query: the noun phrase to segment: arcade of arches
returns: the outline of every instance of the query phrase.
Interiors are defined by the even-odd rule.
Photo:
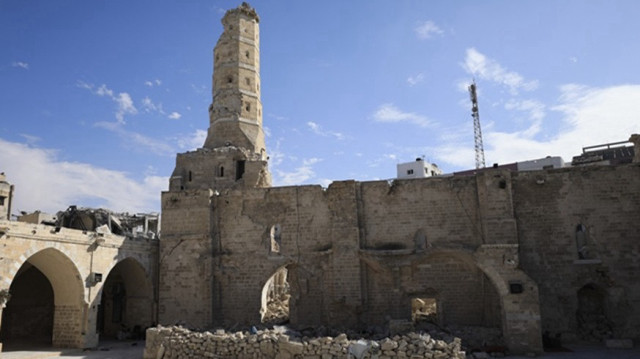
[[[155,322],[155,306],[153,254],[158,243],[153,241],[142,241],[109,234],[100,236],[86,231],[17,222],[2,222],[0,228],[0,244],[4,249],[0,264],[0,281],[8,286],[10,297],[1,311],[0,338],[4,351],[29,346],[45,346],[83,348],[96,346],[100,338],[141,336],[144,329]]]

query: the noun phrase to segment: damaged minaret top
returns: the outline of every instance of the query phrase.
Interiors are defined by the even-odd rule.
[[[210,189],[218,191],[237,186],[254,187],[270,187],[271,177],[268,170],[268,160],[262,123],[262,104],[260,99],[259,18],[255,10],[244,2],[239,8],[228,10],[222,19],[224,29],[214,49],[214,64],[212,98],[212,103],[209,107],[209,127],[207,137],[202,148],[177,155],[176,166],[170,180],[169,191],[179,191],[197,189]]]
[[[262,125],[262,105],[260,99],[260,80],[259,33],[259,18],[255,10],[245,2],[237,8],[227,11],[222,20],[224,30],[214,49],[213,100],[209,108],[210,124],[207,138],[204,144],[205,148],[217,148],[231,145],[237,147],[246,149],[266,159],[266,152],[264,136]]]

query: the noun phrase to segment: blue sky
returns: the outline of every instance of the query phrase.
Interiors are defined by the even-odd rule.
[[[639,1],[375,1],[259,1],[251,2],[261,17],[261,85],[265,129],[274,185],[313,184],[327,185],[333,180],[357,179],[362,181],[394,178],[396,164],[423,156],[447,172],[474,168],[473,129],[467,85],[475,77],[479,90],[479,104],[487,165],[561,155],[567,162],[585,146],[627,140],[631,133],[640,133],[640,89]],[[212,50],[222,30],[220,20],[226,10],[238,6],[241,2],[206,0],[156,1],[0,0],[0,169],[16,187],[14,212],[39,210],[54,212],[73,204],[133,212],[159,211],[160,191],[165,190],[175,163],[175,154],[201,147],[209,124],[207,110],[211,98]]]

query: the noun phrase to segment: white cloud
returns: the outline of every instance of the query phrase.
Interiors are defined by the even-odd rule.
[[[160,203],[160,192],[167,189],[168,178],[149,175],[140,180],[133,179],[130,174],[98,167],[90,164],[62,161],[57,158],[57,150],[38,148],[19,143],[10,142],[0,138],[0,162],[9,182],[15,185],[14,203],[13,208],[14,212],[40,210],[51,213],[66,209],[69,205],[74,204],[81,206],[102,207],[117,211],[142,212],[159,211]]]
[[[107,88],[105,84],[102,84],[94,93],[100,96],[107,96],[113,98],[114,98],[113,92],[114,91],[108,88]]]
[[[206,139],[207,135],[207,130],[198,129],[194,132],[177,140],[178,146],[181,150],[194,150],[202,147]]]
[[[148,80],[144,82],[145,85],[149,87],[160,86],[162,83],[162,81],[158,79],[154,79],[156,80]]]
[[[16,67],[21,68],[27,70],[29,69],[29,64],[25,62],[19,61],[17,61],[12,63],[12,67]]]
[[[181,118],[183,116],[179,113],[174,111],[175,112],[173,112],[167,116],[169,117],[167,118],[171,119],[176,120]]]
[[[311,166],[301,166],[290,172],[280,170],[276,170],[276,175],[274,179],[274,186],[286,186],[299,185],[312,178],[315,174]]]
[[[162,115],[166,115],[166,113],[163,108],[163,104],[161,103],[156,103],[151,100],[147,95],[146,97],[141,100],[141,108],[147,113],[156,112]]]
[[[509,71],[494,60],[487,57],[474,48],[469,48],[466,52],[465,60],[462,66],[466,72],[473,76],[476,76],[482,79],[492,81],[507,87],[512,94],[517,94],[520,89],[527,91],[535,90],[538,86],[538,82],[534,80],[532,81],[526,81],[523,76],[513,71]]]
[[[543,118],[545,118],[545,105],[536,100],[514,100],[512,99],[505,104],[505,109],[520,111],[527,113],[527,119],[531,122],[530,127],[523,131],[521,131],[521,134],[526,137],[532,137],[540,132]]]
[[[141,100],[142,108],[145,112],[151,112],[156,111],[158,110],[158,106],[147,96]]]
[[[113,98],[118,105],[118,109],[116,113],[116,118],[119,123],[125,123],[124,116],[126,114],[136,114],[137,110],[134,105],[130,95],[126,93],[119,93],[118,96]]]
[[[343,134],[338,132],[327,131],[323,130],[321,126],[314,122],[310,121],[306,123],[308,124],[307,125],[311,130],[311,131],[318,135],[323,136],[330,136],[334,137],[339,140],[343,140],[347,137]]]
[[[284,186],[299,185],[304,183],[308,181],[314,177],[315,173],[313,169],[313,165],[317,163],[322,161],[322,159],[316,158],[311,158],[302,160],[302,165],[296,168],[292,171],[285,171],[277,169],[273,172],[275,174],[273,181],[275,186]],[[275,157],[273,152],[272,152],[271,158]]]
[[[395,154],[382,154],[382,156],[378,157],[378,158],[367,161],[368,167],[374,168],[378,167],[383,164],[386,166],[389,162],[398,163],[398,156]]]
[[[424,116],[419,115],[414,113],[403,112],[396,107],[392,104],[382,104],[376,111],[373,115],[373,119],[378,122],[385,122],[389,123],[406,122],[414,124],[422,127],[426,127],[431,124],[429,120]]]
[[[170,145],[162,141],[148,137],[142,134],[135,132],[126,130],[121,122],[97,122],[94,126],[116,133],[124,140],[126,145],[129,145],[137,149],[143,149],[158,155],[175,155],[175,149]]]
[[[445,32],[439,28],[434,22],[429,20],[422,23],[415,27],[414,29],[419,39],[428,39],[435,35],[441,35]]]
[[[407,81],[410,86],[414,86],[424,80],[424,74],[422,73],[420,73],[414,76],[411,76],[407,78]]]
[[[584,86],[572,84],[560,87],[561,96],[556,106],[547,106],[562,124],[552,133],[548,133],[546,137],[540,138],[533,135],[536,131],[530,127],[509,132],[495,128],[483,132],[486,163],[507,163],[542,158],[548,156],[560,156],[569,163],[572,157],[581,153],[582,147],[627,140],[632,133],[640,133],[640,122],[637,115],[637,105],[640,101],[640,85],[626,85],[603,88],[591,88]],[[474,161],[473,145],[471,141],[466,143],[450,143],[440,146],[436,154],[437,159],[463,168],[472,168]],[[514,109],[532,110],[533,116],[541,116],[536,109],[543,105],[534,101],[530,103],[519,103]]]
[[[89,84],[79,80],[76,84],[77,87],[85,89],[98,96],[104,97],[108,97],[117,104],[117,108],[115,116],[118,123],[124,124],[125,122],[124,116],[128,114],[135,114],[138,112],[133,103],[131,96],[125,92],[119,93],[116,97],[113,90],[108,88],[104,83],[96,89],[93,84]]]
[[[33,145],[40,141],[41,139],[40,137],[27,134],[20,134],[20,136],[24,138],[28,144]]]

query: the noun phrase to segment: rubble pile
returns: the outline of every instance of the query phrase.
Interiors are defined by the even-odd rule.
[[[467,355],[462,351],[460,338],[452,338],[450,342],[433,338],[429,333],[412,332],[378,340],[350,339],[343,333],[336,336],[314,337],[299,336],[299,333],[278,328],[266,330],[255,330],[231,333],[220,329],[213,332],[196,332],[180,327],[159,327],[147,329],[144,359],[201,358],[276,358],[280,359],[307,358],[325,359],[332,358],[416,358],[428,358],[435,359],[454,358],[463,359]]]
[[[289,318],[289,303],[290,295],[287,293],[283,293],[276,297],[272,297],[268,298],[267,309],[262,320],[263,323],[279,324],[286,322]]]

